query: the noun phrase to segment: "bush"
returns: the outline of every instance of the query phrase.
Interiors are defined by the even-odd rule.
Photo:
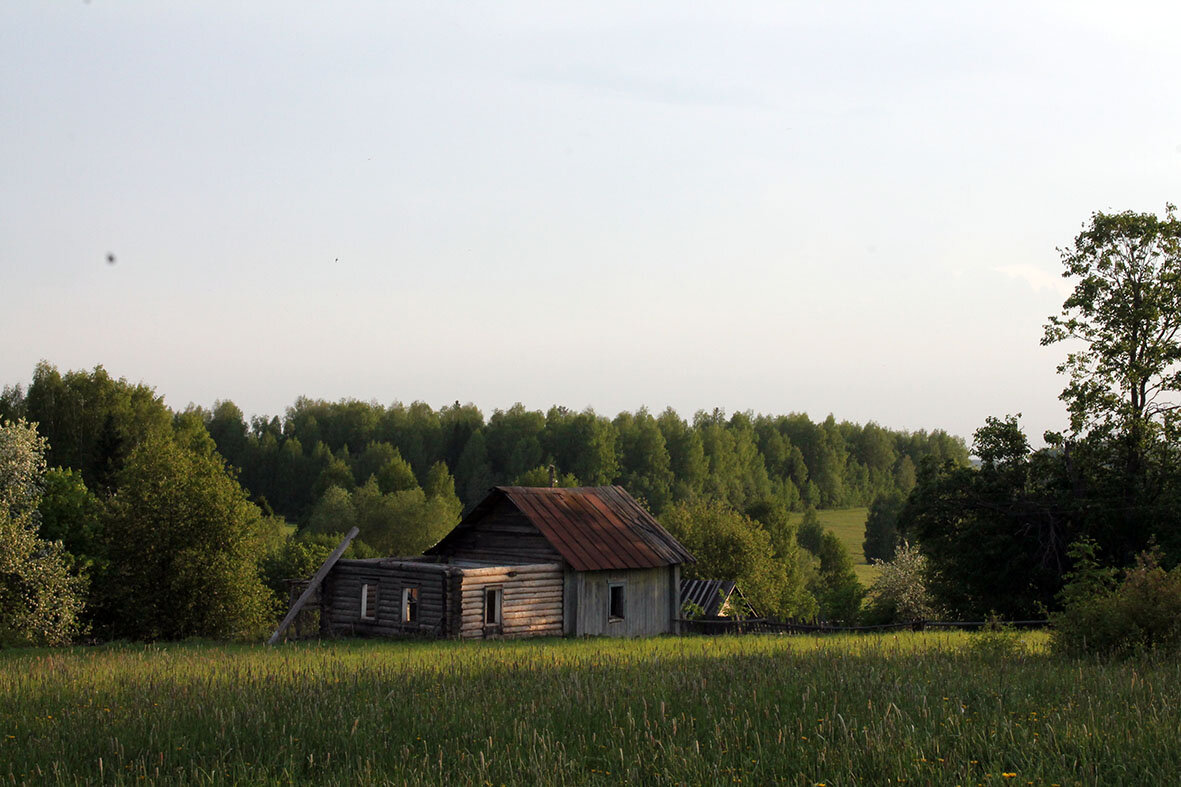
[[[869,591],[870,603],[864,612],[865,623],[876,624],[929,620],[940,614],[927,588],[927,559],[918,549],[903,541],[897,548],[894,560],[887,562],[875,559],[874,564],[880,566],[881,572]]]
[[[1014,658],[1024,656],[1027,651],[1025,644],[1020,635],[1012,626],[1003,622],[994,614],[989,616],[987,623],[979,633],[974,634],[969,641],[968,648],[969,653],[987,658]]]
[[[1070,655],[1093,654],[1120,656],[1152,651],[1171,653],[1181,651],[1181,566],[1167,572],[1159,565],[1159,554],[1154,551],[1141,553],[1133,567],[1125,571],[1121,581],[1115,582],[1113,570],[1100,567],[1096,558],[1097,548],[1093,541],[1085,540],[1072,545],[1069,555],[1075,559],[1075,570],[1067,575],[1068,582],[1059,597],[1063,604],[1063,610],[1051,617],[1053,629],[1050,647],[1057,652]]]

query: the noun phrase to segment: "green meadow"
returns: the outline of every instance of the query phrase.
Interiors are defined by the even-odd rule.
[[[854,570],[859,581],[868,588],[878,576],[880,570],[868,562],[863,552],[864,530],[868,507],[822,510],[816,512],[821,523],[825,528],[838,536],[847,549],[854,562]],[[794,513],[793,520],[797,526],[802,519],[803,513]]]
[[[881,635],[706,637],[478,642],[432,641],[342,641],[266,646],[187,644],[0,652],[0,783],[375,784],[714,784],[875,785],[898,784],[1154,784],[1171,782],[1181,770],[1181,663],[1147,657],[1123,662],[1065,660],[1045,653],[1045,634],[1024,634],[1024,652],[988,655],[973,645],[982,635],[961,632]]]

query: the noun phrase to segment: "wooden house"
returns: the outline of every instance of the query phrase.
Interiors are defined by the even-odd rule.
[[[451,532],[421,557],[341,560],[344,544],[309,585],[309,594],[319,585],[320,629],[323,635],[393,636],[411,634],[473,638],[554,635],[641,636],[676,632],[681,608],[680,566],[694,558],[622,487],[542,488],[501,486],[495,488]],[[285,625],[271,639],[277,641]]]

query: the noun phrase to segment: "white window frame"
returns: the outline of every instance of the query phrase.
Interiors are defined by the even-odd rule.
[[[495,626],[501,626],[503,619],[503,586],[485,586],[483,591],[484,595],[484,626],[488,627]],[[489,598],[491,597],[495,599],[491,609],[489,606]]]
[[[361,620],[371,621],[377,619],[377,607],[379,600],[380,586],[376,583],[363,583],[361,586],[360,603],[360,616]],[[371,586],[373,590],[374,603],[372,609],[369,606],[369,594]]]
[[[406,623],[419,623],[419,605],[421,601],[421,593],[418,586],[412,586],[402,588],[401,617],[401,622]],[[413,595],[414,614],[412,618],[409,615],[411,599]]]

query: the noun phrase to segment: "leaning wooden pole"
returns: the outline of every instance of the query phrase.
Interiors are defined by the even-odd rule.
[[[273,645],[279,641],[283,634],[295,619],[305,604],[312,596],[328,573],[348,547],[351,542],[360,532],[357,528],[353,527],[338,546],[328,557],[310,581],[308,585],[300,596],[292,606],[283,620],[269,639],[267,645]]]

